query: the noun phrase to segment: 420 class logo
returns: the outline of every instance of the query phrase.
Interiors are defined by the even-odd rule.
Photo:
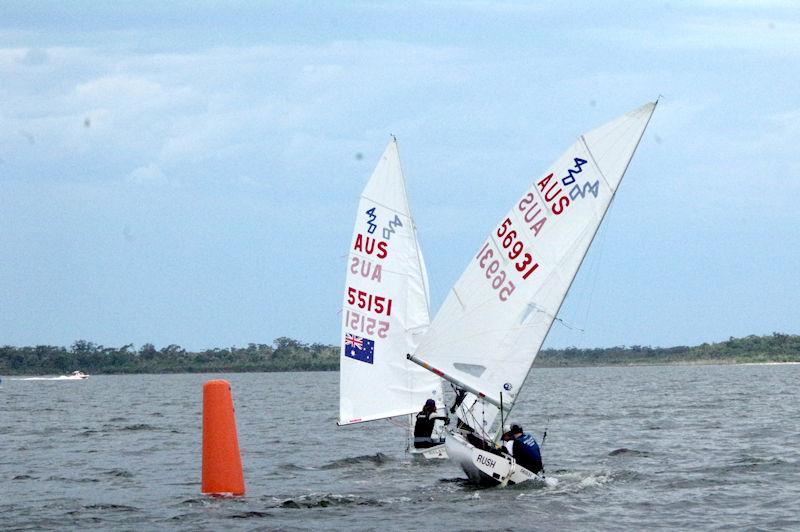
[[[538,195],[531,191],[525,194],[519,201],[518,210],[522,214],[523,220],[535,237],[539,235],[546,223],[550,214],[560,215],[569,207],[571,203],[590,194],[596,198],[599,192],[599,180],[578,182],[579,177],[588,177],[584,174],[580,176],[587,161],[576,157],[574,161],[574,167],[568,169],[566,175],[558,180],[553,172],[536,182],[536,191]]]
[[[403,227],[402,220],[395,213],[394,219],[389,221],[388,225],[382,229],[382,233],[384,240],[390,240],[392,235],[396,232],[396,228]],[[373,234],[379,226],[375,223],[378,217],[376,213],[376,207],[372,207],[364,212],[368,215],[367,225],[369,234]]]
[[[587,164],[586,160],[577,157],[573,159],[575,164],[573,168],[568,169],[567,175],[559,179],[554,179],[553,172],[537,182],[537,186],[543,195],[545,202],[549,205],[551,212],[555,215],[560,215],[570,206],[571,202],[584,197],[588,194],[592,194],[593,197],[597,197],[599,190],[599,180],[595,179],[593,183],[586,181],[582,184],[577,183],[576,176],[582,172],[583,166]],[[564,191],[566,187],[570,187],[567,192]]]

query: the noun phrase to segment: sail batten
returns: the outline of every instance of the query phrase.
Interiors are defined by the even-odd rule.
[[[505,407],[511,408],[545,339],[608,208],[653,112],[656,103],[650,103],[582,135],[542,174],[532,182],[522,196],[492,230],[449,294],[417,349],[427,362],[446,374],[491,397],[504,396]],[[491,425],[497,411],[481,411],[483,429]],[[479,377],[465,369],[477,365],[488,368]],[[460,412],[461,416],[478,417],[475,412]]]

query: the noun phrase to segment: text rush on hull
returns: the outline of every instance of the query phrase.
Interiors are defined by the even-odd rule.
[[[532,472],[518,464],[512,456],[493,446],[486,446],[482,449],[470,443],[465,435],[456,432],[448,435],[446,442],[448,456],[454,461],[459,464],[472,482],[481,485],[512,485],[535,480],[546,482],[543,472],[539,474]]]
[[[409,420],[403,425],[412,431],[414,427],[414,416],[430,398],[443,406],[442,382],[438,377],[418,367],[406,359],[405,354],[413,350],[430,323],[427,273],[411,215],[396,140],[392,139],[387,147],[361,195],[348,256],[345,290],[342,308],[342,332],[340,358],[340,408],[338,425],[344,425],[401,416]],[[443,444],[424,447],[410,439],[409,446],[416,458],[441,458],[446,456]]]
[[[459,463],[473,481],[488,485],[516,482],[539,477],[502,453],[498,442],[503,424],[513,407],[533,363],[627,169],[657,103],[653,101],[580,136],[524,193],[492,230],[451,290],[428,330],[409,359],[450,382],[458,394],[454,408],[459,422],[446,439],[448,454]]]

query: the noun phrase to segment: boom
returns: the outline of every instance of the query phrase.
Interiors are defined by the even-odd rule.
[[[501,402],[469,385],[435,368],[411,354],[407,354],[407,359],[434,373],[440,377],[473,394],[498,408],[501,408]]]

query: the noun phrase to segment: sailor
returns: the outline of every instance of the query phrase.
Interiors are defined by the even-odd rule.
[[[503,434],[502,438],[509,453],[514,457],[515,461],[523,467],[534,473],[539,473],[543,471],[543,467],[540,450],[537,442],[532,434],[524,432],[521,426],[514,422],[507,431]]]
[[[437,407],[434,399],[428,399],[423,407],[422,411],[417,414],[414,430],[414,448],[427,448],[444,443],[444,439],[432,438],[433,431],[436,420],[443,420],[447,425],[449,422],[449,418],[445,416],[436,416]]]

